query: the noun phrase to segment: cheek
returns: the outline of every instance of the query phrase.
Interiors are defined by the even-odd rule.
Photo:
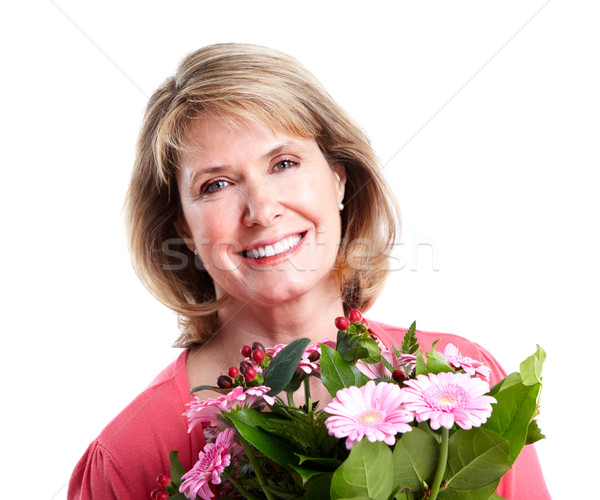
[[[242,250],[242,246],[234,234],[228,234],[222,230],[209,234],[203,233],[201,237],[194,240],[199,242],[201,246],[199,253],[201,259],[209,274],[234,271],[240,266],[242,259],[237,253]]]
[[[233,211],[223,208],[215,210],[203,210],[194,214],[190,227],[194,243],[198,249],[200,258],[208,271],[212,269],[223,270],[229,270],[238,265],[237,252],[242,249],[241,244],[238,240],[233,217]]]
[[[293,201],[296,206],[302,206],[313,211],[319,219],[326,220],[331,218],[332,214],[338,213],[338,187],[331,172],[327,171],[321,175],[301,176],[297,176],[286,179],[285,185],[278,186],[281,193],[284,193],[282,197],[289,202]],[[329,169],[329,166],[323,168]]]

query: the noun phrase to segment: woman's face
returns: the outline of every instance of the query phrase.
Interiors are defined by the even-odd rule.
[[[180,169],[178,173],[178,185],[185,222],[180,231],[191,249],[196,248],[204,266],[214,280],[218,297],[225,292],[241,301],[270,306],[274,306],[307,294],[339,294],[332,271],[341,237],[341,220],[338,207],[343,198],[346,175],[341,165],[330,166],[314,140],[272,131],[260,122],[244,121],[233,127],[222,119],[210,116],[200,116],[191,122],[189,128],[191,151],[180,155]]]

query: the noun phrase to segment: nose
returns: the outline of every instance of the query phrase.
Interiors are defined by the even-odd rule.
[[[247,184],[247,191],[243,216],[243,223],[249,227],[256,225],[267,227],[283,215],[285,208],[280,202],[281,194],[268,182],[263,179],[259,182],[251,182]]]

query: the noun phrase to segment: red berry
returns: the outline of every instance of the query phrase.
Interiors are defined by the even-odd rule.
[[[259,342],[254,342],[251,346],[251,350],[253,351],[258,350],[265,351],[265,349],[263,345]]]
[[[151,492],[151,498],[152,500],[156,500],[158,494],[161,493],[162,490],[156,489]]]
[[[362,313],[357,309],[352,309],[349,313],[349,320],[355,323],[361,322],[363,318]]]
[[[392,374],[392,379],[397,382],[402,382],[404,381],[406,377],[404,371],[399,369],[395,369]]]
[[[261,350],[253,350],[251,356],[253,360],[257,363],[261,363],[265,358],[265,351]]]
[[[243,374],[245,379],[248,381],[253,381],[257,376],[257,372],[254,368],[250,366],[250,367],[246,369],[246,370]]]
[[[252,350],[250,346],[246,345],[244,345],[243,347],[242,345],[241,352],[242,356],[247,357],[249,357],[251,354]]]
[[[165,474],[159,474],[157,478],[157,483],[164,488],[166,488],[171,482],[171,481],[170,477]]]
[[[233,366],[231,367],[230,367],[228,371],[228,375],[233,379],[235,379],[239,374],[239,369]]]
[[[168,500],[169,498],[169,494],[164,491],[160,491],[162,492],[159,492],[156,498],[158,500]]]
[[[335,325],[338,330],[346,330],[349,326],[349,321],[346,317],[340,316],[342,317],[337,317],[335,320]]]
[[[368,330],[369,326],[369,323],[367,319],[368,318],[363,317],[362,319],[362,323]]]
[[[226,375],[222,375],[217,378],[217,386],[220,388],[227,389],[231,387],[232,386],[232,382],[231,378]]]
[[[241,361],[239,365],[239,369],[242,374],[243,375],[244,375],[247,369],[252,367],[251,363],[247,361]]]

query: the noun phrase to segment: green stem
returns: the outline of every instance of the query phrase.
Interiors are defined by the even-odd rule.
[[[304,380],[304,389],[305,401],[307,409],[308,414],[312,414],[313,410],[313,408],[310,389],[310,377],[307,376]]]
[[[286,393],[288,402],[288,406],[292,408],[295,408],[295,406],[293,398],[293,391],[289,391],[287,392]]]
[[[258,496],[254,494],[250,491],[245,488],[240,481],[231,474],[227,474],[223,476],[231,482],[242,496],[248,500],[262,500]]]
[[[449,432],[448,428],[442,427],[442,439],[440,447],[440,452],[438,465],[430,493],[429,500],[436,500],[445,472],[448,456]]]
[[[260,464],[258,460],[254,454],[251,448],[249,443],[244,439],[240,437],[240,440],[243,446],[247,456],[257,477],[258,481],[262,488],[268,500],[275,500],[271,493],[267,489],[268,487],[266,479]]]

